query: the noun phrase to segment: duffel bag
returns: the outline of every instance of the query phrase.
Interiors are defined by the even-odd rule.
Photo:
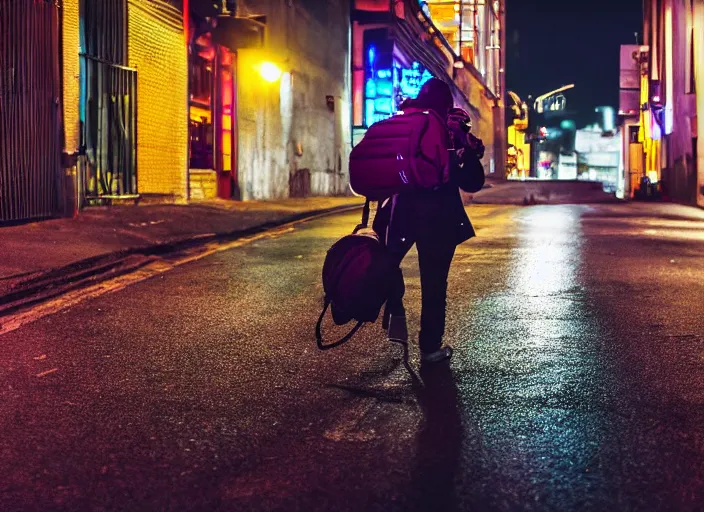
[[[338,240],[328,251],[323,265],[322,278],[325,296],[324,305],[315,329],[318,347],[323,350],[338,346],[350,339],[365,322],[374,323],[389,295],[393,272],[398,271],[398,267],[394,266],[386,249],[375,234],[359,234],[360,230],[367,227],[369,216],[369,200],[364,207],[362,223],[356,227],[353,233]],[[352,321],[356,322],[355,326],[342,338],[332,343],[324,343],[322,333],[322,322],[329,307],[333,320],[338,326]]]

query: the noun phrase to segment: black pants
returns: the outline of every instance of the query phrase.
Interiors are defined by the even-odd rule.
[[[437,350],[441,347],[445,326],[447,283],[450,267],[454,254],[456,246],[450,243],[441,243],[421,239],[416,242],[419,264],[422,300],[421,323],[419,338],[419,345],[422,352],[432,352]],[[400,266],[395,280],[394,289],[387,303],[387,312],[393,315],[405,315],[403,296],[405,292],[405,286]],[[407,252],[394,254],[400,265]]]

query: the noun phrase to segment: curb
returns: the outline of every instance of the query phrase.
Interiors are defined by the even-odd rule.
[[[346,205],[326,209],[303,212],[246,228],[222,233],[198,234],[162,243],[130,248],[83,259],[64,266],[45,270],[20,283],[16,289],[0,297],[0,317],[6,316],[25,308],[56,297],[68,291],[81,287],[87,282],[93,284],[137,270],[142,266],[160,257],[173,255],[208,244],[230,242],[287,226],[292,226],[321,217],[360,210],[363,206],[350,206]]]

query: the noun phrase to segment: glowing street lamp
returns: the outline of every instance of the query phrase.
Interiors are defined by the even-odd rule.
[[[259,67],[259,71],[264,80],[268,82],[273,83],[277,81],[281,78],[282,74],[281,69],[275,64],[271,62],[263,62]]]

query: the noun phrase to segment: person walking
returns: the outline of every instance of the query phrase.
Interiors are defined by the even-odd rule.
[[[465,210],[459,189],[469,192],[476,192],[484,186],[484,170],[480,160],[483,156],[484,148],[481,140],[469,133],[471,126],[469,115],[463,109],[455,109],[451,90],[445,82],[434,78],[424,84],[416,99],[408,100],[401,106],[401,111],[432,110],[447,121],[455,152],[451,162],[449,182],[434,190],[417,190],[400,193],[384,201],[378,210],[372,227],[400,267],[394,277],[393,290],[387,302],[382,326],[388,330],[388,340],[407,344],[408,334],[403,298],[405,286],[400,266],[403,259],[415,243],[417,248],[421,283],[422,303],[419,343],[422,363],[433,363],[449,359],[452,355],[452,347],[442,344],[445,327],[447,281],[456,246],[476,235]]]

